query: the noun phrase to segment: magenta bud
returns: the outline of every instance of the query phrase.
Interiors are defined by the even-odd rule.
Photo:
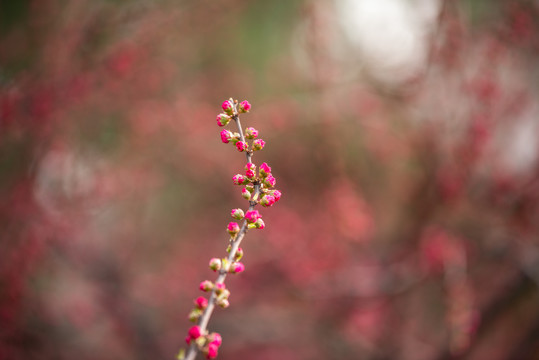
[[[245,219],[246,219],[248,223],[255,223],[261,216],[257,210],[249,210],[245,215]]]
[[[272,194],[275,199],[276,202],[280,200],[281,196],[281,192],[278,190],[274,190]]]
[[[225,114],[219,114],[216,119],[218,126],[222,126],[220,127],[227,125],[230,121],[231,120],[230,116],[229,116]]]
[[[265,224],[263,220],[260,218],[254,223],[256,224],[254,224],[257,229],[263,229],[265,228]]]
[[[213,282],[209,281],[210,280],[204,280],[206,281],[202,281],[199,286],[200,290],[207,292],[212,290],[214,286]]]
[[[189,336],[188,335],[185,339],[186,343],[189,345],[190,345],[192,338]]]
[[[201,310],[205,309],[208,305],[208,300],[204,297],[201,296],[196,299],[195,300],[195,304],[197,308]]]
[[[265,141],[261,139],[257,139],[253,141],[253,149],[256,150],[261,150],[263,149],[265,145]]]
[[[233,137],[233,133],[231,131],[224,129],[223,129],[220,134],[221,136],[221,141],[224,143],[229,143],[230,139],[231,141]]]
[[[276,183],[276,179],[271,175],[273,174],[268,174],[264,180],[263,182],[266,187],[274,187]]]
[[[239,225],[235,222],[230,222],[227,226],[227,231],[231,236],[235,236],[240,230],[240,229]]]
[[[230,267],[229,272],[234,274],[242,272],[246,269],[245,268],[243,264],[239,262],[234,262]]]
[[[207,347],[207,351],[205,351],[206,355],[206,358],[211,360],[216,358],[218,354],[218,347],[220,346],[214,343],[210,343]]]
[[[250,200],[251,196],[251,192],[249,191],[245,188],[243,188],[242,191],[242,197],[247,200]]]
[[[221,268],[222,264],[221,259],[216,258],[212,258],[209,263],[209,266],[211,270],[215,271],[219,271]]]
[[[244,175],[239,174],[235,174],[232,179],[234,184],[237,185],[241,185],[247,182],[247,180]]]
[[[226,287],[224,283],[216,283],[215,286],[215,292],[218,296],[222,294],[226,289]]]
[[[244,213],[242,209],[238,208],[236,209],[232,209],[231,214],[232,217],[237,220],[242,220],[244,216]],[[239,232],[239,228],[238,226],[238,230]],[[228,228],[227,229],[228,231]]]
[[[255,171],[257,166],[252,163],[248,163],[247,165],[246,163],[245,169],[246,173],[245,173],[247,178],[253,179],[256,175]]]
[[[249,139],[254,139],[258,137],[259,133],[256,129],[252,127],[249,127],[245,129],[245,137]]]
[[[241,141],[236,142],[236,147],[239,152],[243,152],[243,151],[247,150],[248,146],[246,142],[239,140]]]
[[[249,112],[250,108],[251,110],[251,105],[248,101],[244,100],[239,105],[239,111],[240,113],[244,113]]]
[[[231,100],[227,100],[222,103],[222,108],[225,113],[229,115],[233,115],[234,111],[234,107],[232,102]]]
[[[259,168],[259,173],[262,178],[264,178],[269,174],[271,173],[271,167],[266,163],[262,163]]]
[[[202,334],[201,330],[199,326],[195,325],[189,329],[188,334],[191,339],[195,339],[199,338]]]
[[[210,334],[208,338],[209,338],[210,342],[210,344],[214,344],[219,347],[222,343],[222,338],[220,334],[215,332],[211,334]]]
[[[274,204],[276,200],[275,200],[274,196],[268,195],[264,195],[259,202],[262,206],[267,207],[269,207],[273,205]]]

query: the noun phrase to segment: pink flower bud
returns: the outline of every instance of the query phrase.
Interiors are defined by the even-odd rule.
[[[271,173],[271,167],[269,167],[267,163],[262,163],[259,168],[260,168],[259,172],[261,177],[265,177],[269,174]]]
[[[241,185],[247,182],[247,180],[244,176],[240,174],[237,174],[233,176],[233,183],[236,185]]]
[[[219,300],[218,298],[217,303],[221,308],[225,308],[229,307],[230,304],[228,299],[224,298],[220,299]]]
[[[212,258],[209,263],[209,265],[210,269],[214,271],[214,272],[220,270],[222,265],[221,259],[216,258]]]
[[[245,188],[243,188],[242,191],[242,197],[247,200],[250,200],[251,196],[251,192],[249,191]]]
[[[202,282],[201,282],[199,286],[200,290],[207,292],[212,290],[214,286],[213,282],[209,281],[210,280],[206,280]]]
[[[222,126],[220,127],[227,125],[230,121],[231,120],[230,116],[229,116],[225,114],[219,114],[216,119],[217,121],[218,126]]]
[[[240,229],[239,225],[235,222],[230,222],[227,226],[227,231],[231,236],[235,236],[240,230]]]
[[[236,143],[236,147],[239,152],[241,152],[245,151],[248,147],[247,143],[241,140]]]
[[[244,113],[248,112],[251,108],[251,104],[248,101],[244,100],[246,101],[242,101],[239,105],[239,111],[240,113]]]
[[[207,348],[206,358],[209,359],[214,359],[217,357],[218,353],[218,347],[220,346],[214,343],[210,343]]]
[[[199,338],[202,334],[201,330],[199,326],[195,325],[189,329],[188,334],[191,339],[195,339]]]
[[[256,169],[256,165],[252,164],[253,163],[248,163],[245,167],[246,173],[246,177],[251,179],[255,177],[256,175],[255,171]]]
[[[234,256],[235,261],[239,261],[243,256],[244,252],[243,254],[243,251],[241,247],[239,248],[238,248]]]
[[[276,200],[275,200],[274,196],[268,195],[264,195],[259,202],[262,206],[267,207],[269,207],[273,205],[274,204]]]
[[[268,174],[264,180],[264,185],[267,187],[274,187],[276,183],[276,179],[270,174]]]
[[[236,262],[232,264],[229,270],[229,272],[234,274],[238,273],[243,272],[245,268],[243,264],[239,262]]]
[[[234,219],[238,220],[242,220],[244,216],[244,213],[242,209],[238,208],[236,209],[232,209],[231,211],[231,215]],[[238,230],[239,232],[239,228],[238,226]]]
[[[219,347],[222,343],[222,338],[220,334],[215,332],[211,334],[210,334],[209,338],[210,342],[210,344],[214,344]]]
[[[208,305],[208,300],[204,297],[200,296],[195,300],[195,304],[197,308],[201,310],[205,309]]]
[[[220,134],[221,136],[221,141],[224,143],[228,143],[229,141],[233,139],[233,134],[231,131],[224,129],[223,129]]]
[[[256,150],[261,150],[263,149],[265,145],[265,141],[261,139],[257,139],[253,141],[253,149]]]
[[[264,221],[260,218],[256,221],[255,226],[258,229],[263,229],[265,228],[265,224]]]
[[[280,200],[281,196],[281,192],[278,190],[274,190],[272,195],[274,196],[276,202]]]
[[[245,129],[245,137],[249,139],[255,139],[259,134],[258,130],[252,127],[249,127]]]
[[[246,219],[248,223],[255,223],[259,218],[260,220],[261,216],[257,210],[249,210],[245,215],[245,219]]]
[[[215,285],[215,289],[216,295],[221,295],[226,289],[226,287],[224,283],[216,283]]]
[[[190,336],[187,336],[185,339],[186,342],[189,346],[192,339]]]
[[[233,104],[231,100],[227,100],[222,103],[222,108],[226,114],[231,115],[233,115],[234,109],[234,108]]]
[[[202,314],[202,309],[196,308],[190,312],[190,313],[188,317],[191,322],[197,322],[200,317]]]

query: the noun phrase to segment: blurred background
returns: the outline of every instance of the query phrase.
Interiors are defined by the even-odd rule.
[[[259,0],[0,0],[0,359],[116,359],[174,359],[191,325],[187,318],[201,281],[216,278],[207,266],[209,258],[224,256],[230,209],[246,205],[230,178],[243,169],[245,158],[231,146],[222,144],[215,118],[224,99],[250,100],[253,110],[242,117],[244,126],[256,126],[267,145],[253,160],[270,163],[283,197],[276,207],[261,209],[267,228],[249,233],[243,244],[246,272],[228,279],[231,307],[215,311],[209,327],[224,336],[219,359],[298,360],[339,359],[489,359],[539,359],[539,0]]]

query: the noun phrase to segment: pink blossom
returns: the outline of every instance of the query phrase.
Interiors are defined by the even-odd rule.
[[[228,100],[227,100],[222,103],[222,108],[225,112],[225,113],[229,115],[233,115],[233,109],[234,109],[232,101]]]
[[[202,310],[206,308],[208,305],[208,300],[204,297],[200,296],[195,300],[195,304],[197,308]]]
[[[240,262],[237,262],[233,263],[230,269],[230,272],[233,273],[239,273],[244,271],[245,270],[245,266]]]
[[[236,144],[236,146],[237,150],[241,152],[245,151],[248,147],[247,143],[243,141],[238,141]]]
[[[239,109],[240,113],[244,113],[248,112],[251,108],[251,104],[248,101],[244,100],[239,105]]]
[[[220,346],[222,343],[222,338],[220,334],[215,332],[210,335],[210,340],[211,338],[210,344],[214,344],[218,346]]]
[[[238,208],[231,210],[231,216],[235,219],[239,220],[243,219],[244,215],[244,213],[242,209]]]
[[[251,192],[245,188],[243,188],[242,191],[242,197],[247,200],[250,200],[251,196]]]
[[[206,357],[208,359],[214,359],[217,357],[218,353],[218,345],[214,343],[210,343],[208,346]]]
[[[191,336],[187,336],[185,339],[186,343],[189,345],[192,339]]]
[[[214,286],[212,282],[208,280],[204,280],[206,281],[202,281],[199,286],[200,290],[207,292],[212,290]]]
[[[279,190],[275,190],[273,191],[273,195],[274,197],[276,202],[280,200],[281,196],[281,192]]]
[[[223,283],[216,283],[215,285],[216,293],[218,293],[218,295],[223,291],[226,289],[226,285]]]
[[[237,174],[233,176],[233,183],[236,185],[240,185],[244,184],[247,180],[244,176],[240,174]]]
[[[255,139],[259,134],[258,130],[252,127],[248,127],[247,129],[246,127],[245,134],[246,134],[245,136],[249,139]]]
[[[257,210],[249,210],[245,215],[245,217],[248,223],[255,223],[259,218],[260,220],[261,216]]]
[[[255,139],[253,143],[253,149],[256,150],[261,150],[263,149],[265,145],[265,141],[261,139]]]
[[[196,339],[200,337],[202,335],[201,330],[199,326],[195,325],[189,329],[188,334],[191,339]]]
[[[271,173],[271,167],[266,163],[262,163],[259,168],[260,168],[260,175],[263,177]]]
[[[230,121],[230,116],[229,116],[225,114],[219,114],[216,119],[217,121],[218,126],[223,126],[227,125]]]
[[[257,229],[263,229],[265,228],[265,224],[263,220],[264,219],[259,218],[256,222],[255,225]]]
[[[240,230],[240,229],[239,225],[235,222],[230,222],[227,227],[227,228],[228,233],[232,236],[235,236]]]
[[[224,129],[223,129],[220,134],[221,136],[221,141],[224,143],[229,143],[229,142],[233,137],[233,135],[231,131]]]
[[[268,207],[272,206],[275,202],[276,201],[274,196],[268,195],[264,195],[266,196],[263,196],[259,203],[263,206]]]
[[[264,185],[266,185],[268,187],[274,187],[276,183],[276,179],[270,174],[268,174],[266,178],[264,180]]]
[[[245,167],[246,172],[246,176],[249,178],[254,178],[256,175],[255,171],[256,169],[256,165],[252,164],[253,163],[248,163]]]

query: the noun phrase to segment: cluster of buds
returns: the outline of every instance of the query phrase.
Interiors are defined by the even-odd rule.
[[[229,301],[230,291],[226,288],[224,281],[227,274],[237,274],[245,271],[245,267],[241,261],[244,252],[239,246],[248,229],[265,229],[265,224],[259,211],[254,209],[257,204],[267,208],[273,205],[281,198],[281,192],[275,188],[276,180],[272,175],[270,166],[266,163],[256,166],[251,159],[255,151],[262,150],[265,145],[265,141],[259,138],[259,131],[252,127],[248,127],[243,130],[240,123],[239,114],[246,113],[251,109],[251,104],[247,101],[240,102],[230,99],[222,103],[223,113],[217,115],[217,124],[223,128],[233,121],[237,126],[238,133],[225,129],[221,130],[221,139],[223,143],[232,143],[238,151],[246,153],[247,163],[244,168],[244,174],[237,174],[232,177],[233,184],[242,186],[241,195],[250,204],[246,211],[239,208],[232,209],[230,215],[235,220],[228,223],[226,231],[229,235],[229,244],[226,250],[228,255],[224,258],[212,258],[209,262],[209,268],[219,274],[215,282],[207,280],[200,283],[200,290],[210,294],[209,300],[201,296],[194,300],[195,306],[189,315],[189,320],[198,324],[190,328],[186,341],[190,345],[186,355],[183,349],[178,356],[178,360],[194,360],[197,352],[202,352],[209,359],[216,358],[218,348],[221,344],[221,336],[216,333],[209,334],[205,328],[215,306],[226,308],[230,305]]]

